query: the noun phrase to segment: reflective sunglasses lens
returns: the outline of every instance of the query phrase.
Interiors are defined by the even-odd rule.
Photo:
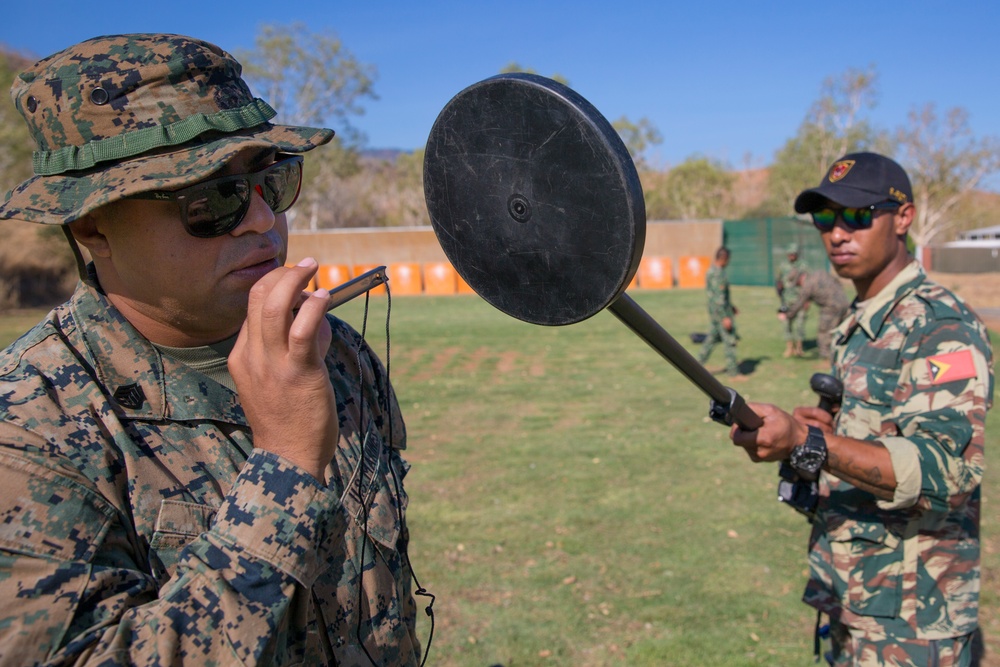
[[[871,208],[868,207],[864,208],[846,208],[841,211],[842,218],[847,225],[853,229],[865,229],[871,226],[873,218]]]
[[[812,216],[814,224],[818,229],[825,231],[831,230],[835,224],[837,215],[837,211],[830,209],[823,209],[812,212]]]
[[[291,208],[298,196],[301,183],[301,162],[297,160],[290,160],[285,162],[279,162],[272,167],[262,172],[262,196],[274,213],[279,214],[284,212]]]
[[[280,161],[254,174],[227,177],[204,183],[202,187],[194,187],[184,195],[184,222],[190,235],[205,238],[221,236],[230,232],[242,222],[250,207],[252,189],[256,189],[274,213],[279,214],[291,208],[298,196],[302,178],[301,158],[297,157]]]
[[[246,179],[232,179],[213,184],[206,184],[205,188],[192,192],[187,196],[186,223],[189,233],[197,237],[208,238],[220,236],[233,230],[244,217],[249,207],[250,199],[249,184]]]

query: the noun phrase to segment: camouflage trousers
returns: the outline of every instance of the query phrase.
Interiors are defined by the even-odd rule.
[[[738,337],[733,326],[733,331],[728,331],[723,327],[721,322],[712,321],[710,330],[699,353],[698,359],[702,366],[706,363],[714,347],[721,342],[724,346],[726,362],[726,372],[731,375],[739,375],[739,368],[736,353],[736,345]]]
[[[783,328],[784,340],[788,341],[801,343],[804,340],[805,332],[807,311],[803,308],[795,317],[790,319],[786,318],[783,323]],[[783,304],[787,306],[791,304]]]
[[[831,651],[826,654],[827,662],[834,667],[978,667],[981,650],[981,635],[977,632],[960,637],[937,640],[901,639],[877,634],[863,633],[833,621],[830,627]]]

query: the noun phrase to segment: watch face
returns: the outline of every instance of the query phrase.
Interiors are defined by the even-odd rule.
[[[824,452],[802,448],[793,453],[791,460],[792,465],[798,470],[815,474],[819,472],[825,462]]]
[[[827,451],[825,439],[822,433],[816,427],[810,427],[806,443],[793,449],[790,456],[789,461],[793,468],[808,479],[815,479],[825,463],[827,458]]]

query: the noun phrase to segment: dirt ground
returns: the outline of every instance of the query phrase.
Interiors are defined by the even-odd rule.
[[[929,272],[931,278],[960,295],[983,319],[992,330],[1000,332],[1000,273],[962,274]]]

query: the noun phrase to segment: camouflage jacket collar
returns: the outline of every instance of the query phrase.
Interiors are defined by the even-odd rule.
[[[93,282],[79,283],[73,296],[65,306],[82,341],[86,353],[109,398],[125,418],[141,420],[214,420],[246,426],[246,420],[236,394],[199,372],[162,354],[126,320]]]
[[[877,338],[885,322],[897,303],[914,290],[927,279],[923,269],[916,260],[912,260],[907,266],[896,275],[888,285],[866,303],[864,309],[856,319],[856,324],[864,330],[870,339]],[[856,318],[849,318],[847,322],[852,322]],[[845,331],[845,335],[849,335],[850,331]]]

